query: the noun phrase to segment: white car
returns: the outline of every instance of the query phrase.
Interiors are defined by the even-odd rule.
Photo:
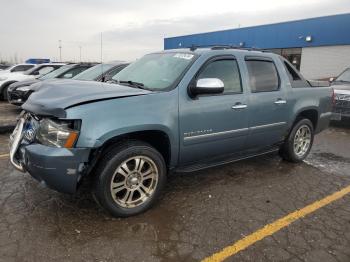
[[[0,74],[0,95],[3,100],[7,100],[7,88],[13,83],[20,81],[28,80],[36,78],[46,74],[52,71],[57,69],[62,66],[66,64],[63,63],[42,63],[44,64],[39,64],[35,65],[30,69],[24,72],[17,71],[13,72],[10,71],[6,72],[7,70],[2,71]]]
[[[0,74],[10,73],[19,72],[23,72],[28,70],[34,67],[35,65],[36,64],[31,64],[24,63],[20,64],[17,64],[9,67],[5,69],[0,71]]]

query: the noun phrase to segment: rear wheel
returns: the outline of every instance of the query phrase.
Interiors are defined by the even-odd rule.
[[[310,151],[313,143],[314,135],[314,131],[312,122],[308,119],[304,118],[298,121],[293,127],[287,139],[283,145],[280,150],[280,154],[282,158],[288,161],[298,163],[296,162],[300,162],[306,158]]]
[[[148,144],[138,141],[129,141],[119,145],[108,152],[100,162],[96,170],[96,178],[94,186],[94,194],[98,202],[114,216],[121,217],[131,216],[145,211],[153,205],[159,197],[164,186],[166,178],[166,166],[163,157],[158,151]]]

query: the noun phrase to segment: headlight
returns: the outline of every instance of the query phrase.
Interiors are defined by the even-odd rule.
[[[3,81],[7,79],[9,77],[2,76],[4,77],[0,77],[0,81]]]
[[[23,86],[25,87],[20,87],[15,90],[26,92],[30,90],[28,86]]]
[[[71,121],[55,120],[45,118],[40,121],[40,126],[37,135],[37,140],[44,145],[50,146],[70,148],[74,147],[78,137],[80,126],[80,120],[75,121]]]

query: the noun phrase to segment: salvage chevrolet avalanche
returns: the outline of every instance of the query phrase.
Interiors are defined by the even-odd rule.
[[[45,83],[46,87],[33,94],[25,104],[17,126],[11,137],[10,159],[13,165],[21,171],[27,171],[32,177],[52,188],[62,192],[74,193],[87,176],[91,176],[94,180],[92,191],[97,201],[114,216],[124,217],[137,214],[150,208],[160,196],[169,171],[189,172],[271,152],[278,151],[285,161],[300,162],[307,156],[311,148],[315,134],[328,127],[332,109],[332,89],[328,86],[316,86],[303,78],[287,60],[273,53],[216,47],[193,50],[181,49],[149,54],[138,60],[120,72],[108,83],[79,81]]]

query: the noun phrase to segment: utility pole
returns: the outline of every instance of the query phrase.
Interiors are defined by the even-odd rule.
[[[101,41],[100,46],[101,44],[101,51],[100,49],[101,53],[100,55],[101,57],[101,65],[103,62],[103,48],[102,35],[102,31],[101,33]]]
[[[82,52],[82,46],[79,46],[80,56],[80,62],[82,62],[82,54],[81,56]]]
[[[59,52],[60,62],[62,62],[62,46],[61,42],[63,41],[59,40]]]

